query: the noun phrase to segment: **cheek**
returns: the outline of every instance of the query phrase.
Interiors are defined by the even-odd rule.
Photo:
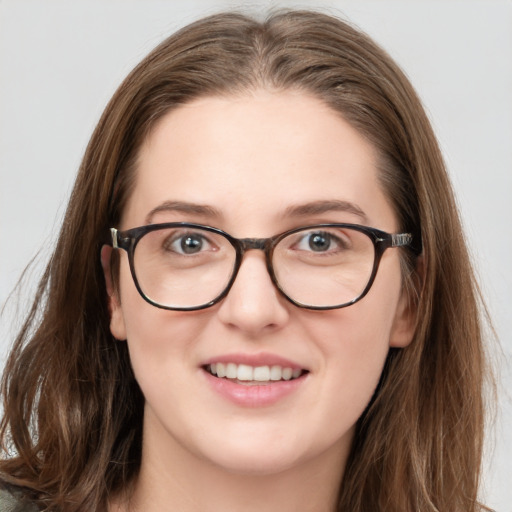
[[[125,320],[127,340],[133,366],[135,370],[139,368],[150,375],[152,366],[176,366],[177,361],[182,361],[193,345],[193,341],[201,327],[197,320],[187,314],[159,309],[145,302],[142,298],[136,296],[125,301],[123,305]],[[179,367],[173,369],[179,371]]]
[[[372,393],[378,382],[389,348],[389,334],[391,322],[362,314],[358,314],[357,305],[353,305],[354,310],[344,312],[339,318],[325,319],[320,334],[323,342],[318,344],[323,353],[322,359],[326,364],[327,372],[331,377],[330,381],[333,387],[338,389],[338,393],[343,389],[343,396],[347,401],[360,396],[364,401],[364,396]],[[334,397],[340,395],[335,392]]]
[[[370,293],[359,302],[345,309],[330,312],[317,319],[309,328],[310,336],[314,336],[317,341],[317,346],[322,354],[321,360],[325,361],[325,389],[323,394],[335,411],[336,421],[357,421],[371,399],[379,382],[390,346],[390,340],[399,292],[399,286],[380,286],[381,283],[376,281],[375,293]]]
[[[197,395],[199,390],[194,388],[195,382],[190,378],[198,373],[194,351],[195,341],[200,335],[200,331],[204,328],[201,321],[190,314],[161,310],[146,303],[142,304],[136,299],[130,305],[134,314],[126,319],[127,341],[130,359],[134,374],[146,401],[146,407],[154,411],[153,418],[158,418],[158,422],[178,435],[185,436],[191,424],[185,421],[190,415],[189,409],[194,406],[194,400],[189,398]],[[129,300],[124,305],[128,306]]]
[[[315,319],[315,325],[310,326],[312,331],[316,328],[318,344],[325,352],[325,359],[330,362],[339,362],[342,358],[347,364],[357,361],[364,366],[366,364],[371,365],[373,359],[381,359],[381,353],[387,353],[389,346],[400,294],[400,282],[399,277],[395,280],[387,279],[385,274],[381,279],[377,277],[369,293],[360,301],[349,307],[327,312]]]
[[[385,338],[378,330],[366,326],[362,329],[358,322],[346,319],[343,323],[337,322],[338,331],[336,336],[331,331],[331,337],[325,340],[326,361],[325,376],[319,395],[323,397],[321,409],[322,413],[318,418],[318,430],[322,432],[323,442],[335,444],[339,440],[352,435],[356,424],[370,402],[378,385],[389,348]]]
[[[190,313],[169,311],[154,307],[143,299],[136,289],[127,264],[121,267],[120,280],[120,310],[133,369],[141,387],[159,379],[164,367],[170,376],[179,374],[181,369],[177,362],[183,360],[183,356],[192,346],[191,340],[195,338],[197,330],[201,329],[201,324]]]

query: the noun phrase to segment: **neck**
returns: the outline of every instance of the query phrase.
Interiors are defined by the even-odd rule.
[[[338,449],[332,447],[329,451],[280,471],[236,472],[228,470],[192,453],[177,442],[173,442],[163,448],[162,443],[151,443],[152,436],[145,435],[140,473],[130,492],[109,507],[111,512],[159,512],[178,509],[182,512],[224,512],[228,511],[261,512],[335,512],[339,487],[348,454],[349,442]]]

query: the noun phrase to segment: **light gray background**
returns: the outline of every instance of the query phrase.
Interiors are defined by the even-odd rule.
[[[213,13],[225,8],[249,8],[257,12],[273,6],[316,7],[350,19],[385,47],[405,69],[426,105],[447,160],[480,279],[502,346],[501,353],[492,341],[488,344],[501,371],[499,412],[487,450],[485,479],[487,503],[500,511],[512,511],[512,366],[512,199],[512,1],[475,0],[373,0],[309,2],[267,2],[120,0],[0,0],[0,308],[5,302],[23,269],[40,248],[40,254],[25,280],[21,298],[9,301],[0,322],[0,356],[8,349],[14,324],[21,314],[57,232],[74,177],[88,139],[106,103],[124,76],[154,45],[177,28],[202,15]]]

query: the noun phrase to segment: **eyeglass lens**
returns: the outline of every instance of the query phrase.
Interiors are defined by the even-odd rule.
[[[235,248],[227,238],[221,234],[198,228],[184,227],[171,227],[148,232],[139,240],[134,252],[134,269],[140,289],[150,300],[164,307],[187,308],[196,307],[211,302],[224,292],[234,273],[237,254]],[[344,227],[307,228],[290,234],[280,239],[273,250],[272,265],[276,280],[284,293],[294,301],[306,306],[329,307],[348,303],[359,297],[366,287],[371,277],[375,256],[374,244],[368,235],[355,229]]]

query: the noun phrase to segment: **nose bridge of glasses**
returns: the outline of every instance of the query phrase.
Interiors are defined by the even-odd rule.
[[[246,251],[253,250],[263,251],[263,255],[266,263],[266,268],[274,285],[277,286],[272,266],[271,260],[272,244],[274,240],[273,238],[245,238],[241,239],[235,239],[238,244],[238,250],[237,263],[235,267],[235,272],[233,278],[233,282],[236,277],[240,269]]]
[[[272,276],[271,251],[270,251],[273,239],[271,238],[245,238],[241,239],[237,239],[238,244],[240,249],[239,256],[239,264],[241,264],[243,258],[246,251],[252,250],[256,250],[263,251],[266,262],[267,268],[269,272]]]
[[[246,238],[238,240],[240,244],[243,254],[248,250],[260,250],[265,251],[268,244],[268,238]]]

